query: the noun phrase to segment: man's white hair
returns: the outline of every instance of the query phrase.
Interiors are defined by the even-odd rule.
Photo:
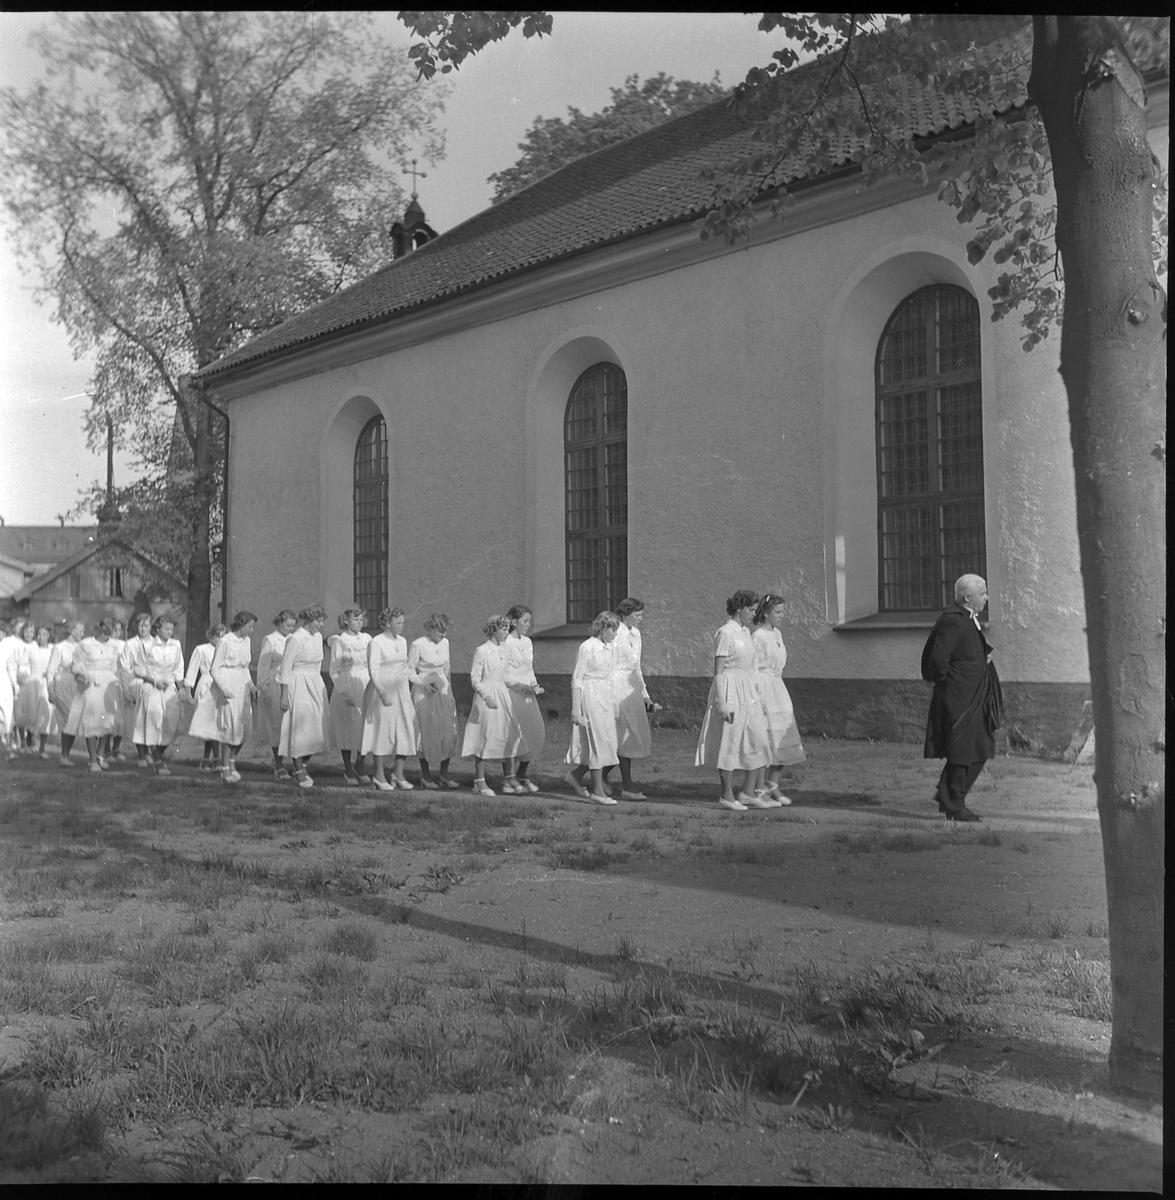
[[[963,574],[954,584],[954,597],[956,601],[961,601],[966,596],[983,589],[986,585],[986,581],[980,576],[976,574]]]

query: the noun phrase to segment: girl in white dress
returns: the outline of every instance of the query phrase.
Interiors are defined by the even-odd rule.
[[[295,779],[301,788],[313,787],[307,768],[310,757],[328,747],[329,739],[326,690],[321,671],[324,654],[321,632],[327,613],[321,606],[315,605],[302,610],[297,616],[302,625],[287,638],[278,677],[282,718],[279,745],[280,756],[294,758]]]
[[[17,694],[16,681],[16,663],[15,658],[20,639],[16,637],[7,623],[0,622],[0,742],[9,761],[16,757],[16,752],[11,740],[14,732],[15,699]]]
[[[788,658],[780,630],[784,617],[784,599],[780,596],[768,592],[763,598],[756,611],[752,636],[758,684],[763,705],[767,730],[769,768],[766,777],[767,794],[781,805],[791,805],[792,801],[780,791],[780,776],[784,767],[793,767],[806,761],[789,693],[781,676]]]
[[[135,615],[130,624],[131,635],[122,646],[118,665],[124,713],[125,727],[123,731],[136,745],[137,767],[146,769],[150,764],[147,747],[136,742],[134,736],[137,706],[144,684],[144,663],[153,643],[151,614],[143,612]]]
[[[189,736],[219,743],[222,781],[226,783],[238,782],[241,778],[235,767],[236,756],[249,732],[252,714],[251,703],[256,690],[250,676],[251,644],[248,636],[257,617],[243,610],[234,617],[229,630],[218,641],[209,667],[210,685],[195,707],[189,727]]]
[[[104,742],[106,755],[113,761],[124,761],[124,755],[121,749],[121,743],[127,732],[128,717],[133,719],[133,709],[129,709],[123,698],[121,680],[116,696],[119,713],[119,720],[116,728]],[[116,647],[117,661],[121,661],[121,655],[126,646],[124,621],[116,618],[111,618],[111,644]]]
[[[114,731],[121,727],[120,683],[117,670],[120,648],[111,635],[112,622],[104,618],[96,623],[93,636],[83,639],[74,655],[72,669],[79,688],[71,706],[64,732],[72,738],[80,735],[85,739],[91,773],[107,769],[107,761],[102,753]],[[68,749],[63,746],[63,760],[68,763]]]
[[[15,735],[15,745],[18,752],[22,752],[31,746],[32,741],[27,724],[22,697],[24,687],[30,678],[30,668],[29,651],[35,646],[36,626],[32,620],[22,620],[18,632],[19,639],[13,655],[16,676],[14,692],[12,722]]]
[[[779,802],[762,796],[762,778],[768,762],[766,725],[756,679],[753,647],[750,630],[760,598],[757,593],[741,589],[726,602],[730,619],[715,635],[714,672],[705,716],[697,744],[695,765],[717,768],[722,786],[721,806],[733,810],[777,807]],[[736,798],[733,789],[735,771],[746,772],[742,788]]]
[[[259,692],[254,729],[254,740],[271,749],[275,779],[288,780],[290,776],[283,766],[279,747],[282,719],[278,675],[286,641],[297,625],[297,615],[290,610],[284,609],[273,618],[274,630],[263,639],[260,649],[257,670],[257,684]]]
[[[151,623],[152,640],[142,662],[134,668],[141,683],[137,696],[132,739],[137,748],[149,749],[156,774],[164,777],[172,774],[163,759],[164,751],[176,734],[180,719],[180,702],[178,688],[185,677],[182,644],[173,637],[174,620],[166,614],[159,614]]]
[[[509,690],[512,717],[518,729],[520,741],[516,774],[504,780],[502,792],[539,792],[539,787],[527,776],[530,763],[539,757],[545,744],[545,725],[537,697],[545,692],[535,677],[533,666],[534,655],[533,644],[528,635],[533,625],[533,612],[527,605],[515,605],[506,614],[511,624],[511,632],[504,644],[507,658],[506,682]]]
[[[495,614],[488,619],[483,628],[488,640],[475,650],[471,667],[471,679],[474,696],[463,739],[462,757],[475,759],[474,792],[483,795],[495,795],[485,779],[485,759],[503,759],[503,776],[513,775],[513,759],[519,748],[519,736],[510,712],[510,696],[505,682],[507,659],[503,644],[508,636],[510,623],[507,617]]]
[[[648,757],[651,753],[651,732],[647,715],[649,711],[659,711],[661,706],[652,702],[646,687],[641,667],[642,643],[640,627],[643,621],[645,605],[641,600],[629,597],[621,601],[616,610],[620,622],[613,645],[615,658],[613,685],[617,716],[617,750],[622,781],[620,799],[639,802],[647,798],[633,783],[631,772],[632,759]],[[607,786],[610,766],[603,771],[603,783]]]
[[[48,757],[45,747],[49,735],[57,731],[57,723],[54,709],[50,699],[48,683],[48,670],[53,651],[51,644],[52,630],[47,626],[40,626],[35,631],[36,641],[26,647],[25,665],[27,671],[16,705],[18,720],[25,731],[29,750],[37,752],[42,759]],[[34,746],[33,737],[39,737],[39,745]]]
[[[211,667],[217,645],[227,631],[226,625],[218,623],[208,628],[206,632],[207,642],[196,647],[193,652],[183,680],[188,698],[181,706],[180,726],[177,732],[194,736],[191,731],[196,711],[204,704],[206,720],[214,720],[214,700],[209,698],[212,685]],[[218,768],[219,748],[218,742],[212,738],[203,738],[203,749],[199,770],[207,772]]]
[[[367,648],[367,662],[369,678],[363,701],[362,753],[372,753],[374,760],[373,784],[380,790],[413,790],[413,785],[404,777],[404,765],[407,757],[417,752],[418,732],[410,685],[416,678],[416,670],[409,665],[407,641],[402,635],[405,619],[405,611],[397,607],[383,610],[379,616],[380,634],[372,638]],[[394,761],[393,774],[390,781],[386,774],[388,758]]]
[[[422,787],[429,789],[444,788],[455,789],[460,785],[448,776],[450,758],[457,750],[458,736],[456,707],[451,684],[450,648],[446,633],[450,623],[446,614],[433,612],[425,622],[426,635],[414,640],[409,649],[409,666],[417,672],[411,688],[418,729],[417,752],[420,764]],[[433,763],[439,764],[439,774],[434,778],[431,769]]]
[[[72,703],[77,693],[77,683],[73,674],[72,665],[78,647],[85,635],[84,621],[75,620],[70,626],[67,638],[53,646],[48,671],[49,690],[58,726],[61,731],[61,766],[70,767],[69,753],[75,738],[64,732]]]
[[[362,744],[364,725],[363,707],[365,690],[368,684],[367,649],[372,637],[362,630],[366,614],[362,608],[352,606],[338,617],[340,632],[327,639],[330,651],[329,673],[333,686],[329,704],[329,730],[331,746],[341,753],[344,769],[344,784],[358,786],[363,757]],[[355,767],[351,761],[352,753],[356,756]]]
[[[606,793],[603,780],[604,769],[617,764],[617,727],[613,687],[615,660],[613,644],[620,621],[615,612],[605,611],[597,615],[592,624],[592,635],[579,647],[571,681],[572,707],[572,726],[570,744],[564,761],[573,766],[565,778],[577,795],[605,805],[613,805],[617,801]],[[583,785],[583,779],[590,770],[592,789],[590,794]]]

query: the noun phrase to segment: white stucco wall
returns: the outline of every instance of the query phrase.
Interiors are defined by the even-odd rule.
[[[261,613],[260,636],[277,610],[323,600],[333,615],[351,599],[351,453],[364,420],[380,411],[389,424],[391,472],[391,599],[407,610],[410,637],[433,609],[449,613],[455,668],[469,662],[485,616],[522,601],[535,607],[538,628],[563,622],[562,418],[568,391],[581,369],[605,358],[626,370],[629,402],[629,590],[649,605],[644,630],[646,674],[705,675],[727,595],[743,585],[787,596],[789,672],[798,676],[916,680],[924,632],[834,633],[833,625],[877,610],[873,360],[884,323],[906,294],[930,282],[956,283],[976,295],[982,315],[987,546],[993,634],[1005,680],[1083,682],[1087,677],[1068,421],[1054,337],[1026,356],[1014,318],[992,325],[987,291],[999,269],[966,264],[965,234],[948,208],[927,196],[607,289],[232,400],[230,606]],[[535,642],[538,671],[569,671],[575,643]]]

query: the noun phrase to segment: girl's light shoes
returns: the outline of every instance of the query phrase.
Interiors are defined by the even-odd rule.
[[[438,778],[438,786],[448,790],[457,790],[461,785],[455,780],[443,776]]]
[[[224,783],[236,783],[241,781],[242,777],[233,767],[226,769],[222,768],[221,773],[222,779]]]
[[[648,799],[644,793],[621,790],[619,798],[628,801],[644,801]]]
[[[360,782],[358,775],[344,773],[343,782],[345,786],[359,786]]]
[[[421,780],[421,787],[427,790],[438,790],[441,785],[431,778],[427,778],[422,775]]]
[[[537,793],[541,790],[538,785],[528,778],[517,779],[520,794],[521,793]]]
[[[313,785],[313,781],[306,771],[300,770],[295,773],[295,779],[299,787],[309,790]],[[238,780],[241,777],[237,776]]]
[[[98,762],[94,761],[89,763],[89,770],[93,773],[101,774],[102,770],[102,766]]]
[[[155,765],[155,774],[158,776],[171,776],[172,773],[165,763],[161,762]],[[237,779],[241,778],[238,774]]]
[[[741,791],[736,799],[746,808],[768,809],[782,806],[779,802],[763,792],[757,792],[750,794]]]
[[[732,799],[720,798],[718,802],[719,806],[734,811],[746,811],[748,806],[736,799]]]
[[[414,790],[415,785],[414,785],[406,779],[394,778],[393,781],[398,790],[409,791]]]
[[[492,796],[496,794],[492,788],[488,785],[484,779],[474,779],[472,789],[475,794],[487,796]]]
[[[505,777],[501,786],[502,793],[514,795],[523,793],[525,790],[520,784],[516,777],[512,776]]]
[[[63,755],[59,760],[59,765],[65,768],[70,768],[74,765],[69,758]]]
[[[579,782],[570,771],[564,775],[564,780],[577,796],[582,799],[588,798],[590,794],[587,789]]]
[[[767,793],[777,802],[778,806],[791,806],[793,801],[781,792],[778,785],[772,785],[767,789]]]
[[[395,783],[389,781],[377,772],[372,778],[372,783],[378,790],[385,791],[397,791]]]
[[[615,798],[609,795],[600,795],[592,793],[587,797],[598,804],[605,805],[615,805],[619,802]]]

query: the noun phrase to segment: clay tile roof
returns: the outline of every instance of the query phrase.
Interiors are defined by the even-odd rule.
[[[0,554],[30,565],[56,564],[70,557],[94,539],[96,530],[92,527],[2,525],[0,529]]]
[[[749,126],[722,100],[579,158],[337,294],[314,305],[204,368],[198,375],[207,379],[343,331],[354,331],[500,281],[530,269],[668,225],[696,219],[706,211],[712,186],[698,177],[702,170],[753,151]],[[975,120],[979,109],[963,95],[945,96],[940,89],[910,81],[906,87],[904,135],[914,140],[962,128]],[[947,17],[941,32],[957,47],[976,46],[986,62],[1012,50],[1024,50],[1023,85],[1027,78],[1030,23],[1026,17]],[[861,141],[846,130],[833,150],[834,163],[848,166]],[[788,183],[811,174],[798,160],[784,167]],[[802,66],[779,81],[782,88],[806,69]]]

